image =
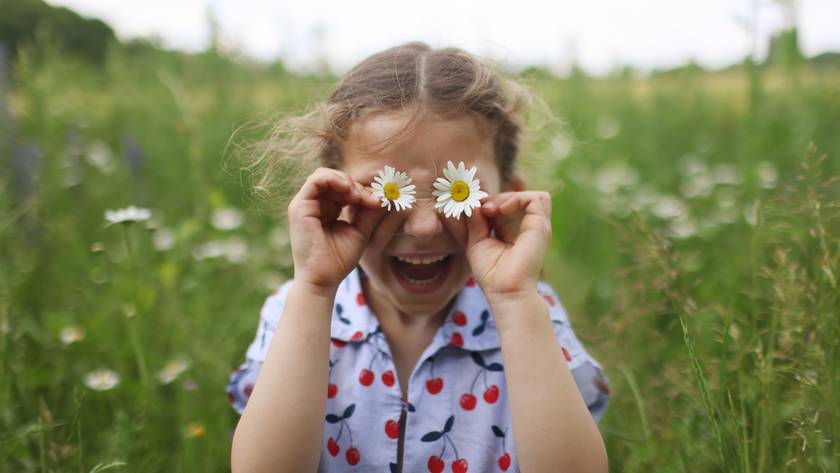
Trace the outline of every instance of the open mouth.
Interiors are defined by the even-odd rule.
[[[440,255],[420,258],[394,257],[390,257],[391,265],[395,275],[400,283],[406,290],[416,293],[425,293],[434,291],[442,285],[448,275],[451,264],[452,255]]]

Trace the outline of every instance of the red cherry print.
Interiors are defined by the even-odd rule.
[[[384,372],[381,377],[382,381],[385,385],[390,387],[394,385],[395,379],[394,374],[392,370],[387,370],[389,371]]]
[[[463,409],[469,411],[473,410],[476,406],[477,401],[475,396],[468,393],[466,393],[461,396],[460,400],[460,404]]]
[[[359,292],[356,297],[356,301],[359,306],[362,306],[366,304],[366,301],[363,293],[361,292]]]
[[[607,384],[603,382],[598,376],[592,378],[593,383],[600,392],[606,395],[610,395],[610,390]]]
[[[451,464],[452,471],[455,473],[467,473],[468,469],[468,464],[466,460],[462,458],[455,461]]]
[[[445,462],[437,456],[433,455],[428,459],[427,465],[429,472],[434,473],[442,473],[445,467]]]
[[[360,454],[357,448],[351,448],[346,451],[346,458],[347,462],[351,465],[355,465],[359,463],[360,459]]]
[[[233,404],[234,402],[234,396],[232,392],[228,391],[227,394],[227,396],[229,403]]]
[[[330,454],[334,457],[336,457],[340,451],[340,447],[339,445],[333,437],[330,437],[328,441],[327,447]]]
[[[460,326],[465,326],[467,323],[467,318],[465,314],[461,311],[457,311],[453,314],[452,319],[455,325]]]
[[[351,339],[354,340],[359,340],[363,338],[363,334],[361,331],[357,331],[352,335]]]
[[[388,420],[385,425],[385,431],[387,436],[392,439],[395,439],[399,437],[399,423],[393,420]]]
[[[499,390],[497,385],[492,385],[486,389],[482,396],[487,403],[491,404],[495,403],[498,399],[499,395]]]
[[[433,378],[426,381],[426,385],[427,391],[431,394],[438,394],[443,388],[443,379],[438,377],[439,378]]]
[[[510,461],[511,463],[510,457],[508,453],[504,453],[504,455],[500,457],[499,456],[498,463],[499,467],[502,471],[506,471],[510,466]]]
[[[551,306],[555,305],[555,301],[553,297],[551,295],[547,294],[543,294],[543,297]]]
[[[247,384],[244,389],[244,394],[249,397],[251,396],[254,386],[253,384]]]
[[[468,287],[473,287],[476,285],[476,281],[474,277],[471,277],[467,280],[466,285]]]
[[[341,340],[335,339],[331,339],[331,343],[336,347],[340,348],[345,346],[348,343],[346,342]]]
[[[456,332],[451,335],[450,343],[454,345],[459,347],[463,346],[464,341],[462,335],[458,332]]]
[[[359,379],[360,383],[365,386],[369,386],[374,382],[375,376],[373,372],[367,369],[363,369],[360,374]]]
[[[338,389],[337,385],[330,383],[328,386],[327,394],[328,398],[332,399],[336,396]]]
[[[563,354],[567,362],[571,362],[572,360],[571,356],[570,355],[565,347],[561,347]]]

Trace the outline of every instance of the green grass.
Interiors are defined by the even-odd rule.
[[[840,133],[840,71],[795,71],[761,70],[752,84],[745,72],[688,73],[642,79],[620,76],[598,80],[578,75],[562,80],[533,76],[528,79],[567,124],[539,129],[530,148],[532,184],[552,190],[554,240],[545,271],[569,310],[578,335],[607,371],[614,395],[601,425],[614,472],[839,472],[840,340]],[[256,328],[261,301],[292,269],[282,219],[248,199],[245,180],[230,157],[229,139],[237,128],[325,97],[335,78],[294,76],[230,62],[211,53],[193,57],[113,52],[101,70],[46,52],[38,59],[23,53],[14,67],[10,107],[14,121],[0,140],[0,471],[183,471],[228,471],[230,439],[237,417],[224,398],[227,376],[241,360]],[[105,226],[104,211],[133,204],[153,209],[153,223]],[[85,375],[103,367],[121,377],[114,389],[98,391],[85,386]],[[244,210],[243,225],[227,231],[210,225],[215,212],[230,207]],[[190,366],[171,383],[160,382],[159,371],[175,358],[187,360]],[[82,329],[84,339],[63,344],[59,333],[70,325]],[[257,138],[259,128],[247,127],[238,134],[243,143]]]

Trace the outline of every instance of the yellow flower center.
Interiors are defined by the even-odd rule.
[[[400,196],[400,191],[397,185],[393,183],[386,183],[383,189],[384,194],[387,199],[393,201],[397,200]]]
[[[453,200],[460,202],[464,201],[469,197],[470,191],[469,186],[465,182],[461,181],[456,181],[451,185],[450,192]]]

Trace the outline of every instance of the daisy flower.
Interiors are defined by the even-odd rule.
[[[386,165],[374,179],[374,182],[370,185],[374,189],[373,196],[381,200],[383,207],[387,207],[390,212],[392,204],[394,204],[395,210],[410,209],[415,199],[415,185],[411,184],[411,180],[404,172],[396,171],[393,167]]]
[[[474,179],[477,167],[466,170],[463,162],[459,162],[457,169],[452,162],[448,160],[447,167],[442,170],[447,179],[438,178],[434,184],[435,190],[432,194],[438,198],[434,208],[441,209],[446,216],[459,219],[462,212],[469,218],[472,212],[472,208],[477,208],[481,206],[480,199],[487,196],[486,192],[480,190],[478,179]]]
[[[90,388],[94,390],[101,391],[109,390],[115,387],[120,381],[119,375],[114,371],[106,369],[99,369],[88,374],[85,378],[85,384]]]
[[[151,216],[151,212],[150,209],[144,208],[139,208],[132,205],[124,209],[112,210],[106,210],[105,214],[105,218],[109,225],[117,223],[128,223],[144,221],[148,220]]]

